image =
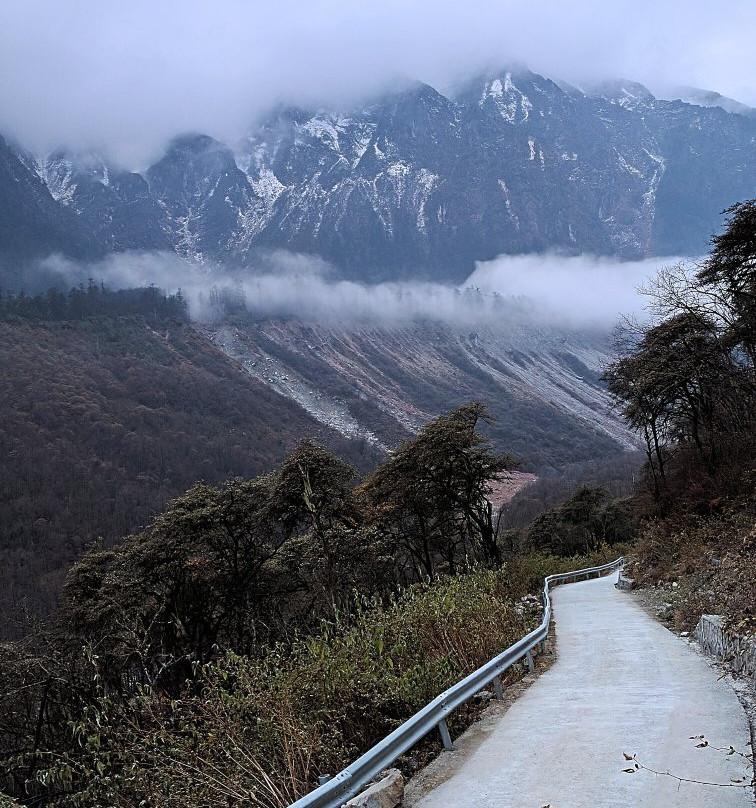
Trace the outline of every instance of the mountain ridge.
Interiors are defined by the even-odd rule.
[[[281,105],[253,128],[236,148],[201,133],[178,135],[162,157],[141,174],[119,170],[97,155],[76,155],[61,150],[29,162],[17,148],[18,163],[34,166],[47,194],[42,209],[54,225],[57,217],[75,221],[69,239],[49,246],[73,257],[86,256],[74,235],[89,243],[89,253],[168,249],[197,262],[254,268],[263,251],[283,249],[319,256],[334,265],[344,277],[371,282],[389,279],[423,278],[459,282],[470,274],[476,262],[500,255],[552,251],[595,254],[630,259],[669,254],[696,255],[704,250],[722,209],[752,195],[756,182],[756,119],[739,108],[728,112],[703,93],[704,105],[661,100],[639,83],[617,80],[582,89],[521,69],[476,78],[448,97],[421,81],[351,110],[307,110]],[[29,244],[27,258],[39,255],[38,245]],[[0,255],[8,253],[8,236],[0,242]]]

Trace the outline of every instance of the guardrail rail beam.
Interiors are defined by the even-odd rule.
[[[624,565],[624,556],[613,562],[596,567],[547,576],[543,583],[544,614],[540,625],[524,637],[484,665],[438,696],[345,769],[311,792],[290,805],[289,808],[338,808],[358,793],[379,773],[412,747],[435,727],[439,729],[444,747],[447,751],[454,749],[445,718],[458,707],[492,683],[497,700],[503,698],[500,675],[514,664],[525,659],[531,672],[534,668],[532,650],[537,646],[544,648],[547,640],[552,611],[549,593],[550,587],[583,576],[586,580],[595,574],[599,577],[602,573],[618,569]]]

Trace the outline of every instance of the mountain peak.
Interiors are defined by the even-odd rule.
[[[164,155],[142,175],[114,173],[105,161],[89,154],[79,161],[66,152],[57,155],[60,183],[51,176],[29,194],[52,190],[60,208],[66,207],[108,249],[171,249],[194,260],[254,265],[261,250],[285,249],[315,255],[338,266],[346,277],[372,281],[418,277],[459,282],[469,275],[476,263],[503,255],[549,251],[584,252],[633,259],[656,255],[695,255],[704,249],[723,208],[752,195],[756,186],[755,119],[657,99],[642,83],[625,80],[607,81],[584,92],[514,65],[480,77],[450,97],[421,82],[403,83],[397,90],[353,108],[308,110],[282,104],[258,123],[234,153],[227,145],[203,133],[185,133],[171,141]],[[704,94],[699,103],[724,104],[726,100]]]
[[[603,98],[628,110],[634,110],[639,107],[652,105],[657,99],[649,89],[642,84],[634,81],[623,79],[614,79],[590,85],[584,88],[587,95],[592,97]]]
[[[727,112],[753,118],[756,117],[756,109],[731,98],[725,96],[717,92],[689,86],[677,86],[664,93],[664,97],[673,100],[678,100],[693,105],[707,107],[719,107]]]

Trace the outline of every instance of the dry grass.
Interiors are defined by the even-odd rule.
[[[751,505],[742,502],[731,504],[718,514],[705,516],[687,515],[651,522],[646,527],[632,555],[632,575],[640,585],[663,587],[668,606],[666,616],[677,630],[692,631],[702,614],[711,613],[725,616],[729,630],[739,634],[756,633],[756,515]]]

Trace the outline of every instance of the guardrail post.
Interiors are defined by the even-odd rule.
[[[323,785],[332,779],[332,776],[328,774],[321,774],[318,779],[319,785]]]
[[[444,718],[437,724],[442,739],[443,745],[445,750],[451,751],[454,749],[448,727]]]
[[[503,700],[504,697],[500,675],[496,675],[493,680],[493,684],[495,696],[497,700]]]
[[[526,654],[525,657],[527,664],[529,672],[533,672],[534,668],[534,664],[533,660],[532,651],[529,650]]]

